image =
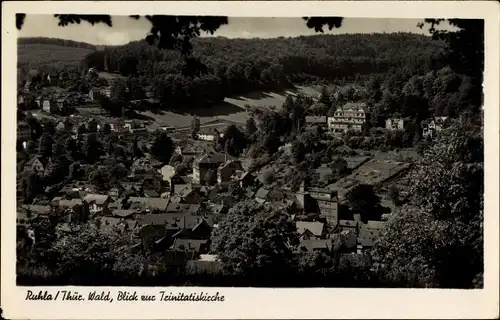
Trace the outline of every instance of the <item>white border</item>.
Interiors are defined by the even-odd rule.
[[[499,43],[500,35],[498,2],[492,1],[346,1],[342,2],[324,1],[277,2],[245,1],[199,2],[195,1],[153,2],[120,2],[34,1],[28,2],[11,1],[2,3],[2,179],[2,196],[1,305],[6,319],[118,319],[191,318],[195,319],[220,318],[230,319],[245,318],[498,318],[499,265],[498,260],[499,165]],[[146,14],[207,15],[222,15],[236,17],[267,17],[320,16],[331,15],[348,17],[399,18],[476,18],[485,19],[485,75],[484,80],[485,108],[485,288],[481,290],[328,289],[267,289],[233,288],[165,288],[173,292],[218,292],[226,296],[226,301],[217,303],[170,303],[166,302],[144,303],[112,303],[100,304],[24,301],[26,289],[15,286],[15,187],[15,127],[17,39],[14,13],[19,12],[30,14],[75,13],[98,13],[115,15]],[[134,288],[139,292],[157,293],[163,288]],[[82,293],[89,292],[92,288],[74,288]],[[114,292],[121,288],[108,288]]]

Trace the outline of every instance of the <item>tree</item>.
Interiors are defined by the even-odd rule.
[[[52,156],[53,140],[52,135],[46,133],[41,136],[39,143],[38,152],[42,157],[50,158]]]
[[[226,219],[221,222],[212,237],[212,250],[219,258],[226,273],[250,278],[255,280],[260,279],[265,282],[278,278],[282,279],[292,267],[293,254],[292,249],[298,242],[298,235],[294,224],[287,215],[276,211],[271,211],[253,202],[241,202],[231,209]]]
[[[120,80],[121,81],[115,81],[111,87],[111,101],[113,104],[118,106],[123,105],[129,100],[129,94],[128,90],[127,85],[124,81]]]
[[[331,106],[332,102],[330,98],[330,94],[326,86],[322,86],[319,99],[319,102],[327,106],[327,107]]]
[[[37,147],[36,142],[35,142],[32,140],[28,140],[26,144],[26,146],[25,150],[28,154],[32,155],[36,153],[37,149]]]
[[[173,153],[174,149],[174,145],[172,140],[166,132],[157,131],[153,140],[150,150],[151,153],[155,158],[164,163],[168,163]]]
[[[89,163],[94,163],[98,160],[102,153],[102,143],[98,140],[96,135],[93,133],[89,133],[85,138],[83,145],[83,153],[86,159]]]
[[[442,131],[436,141],[424,154],[410,174],[410,178],[414,183],[410,190],[410,204],[393,214],[384,233],[377,243],[373,255],[379,267],[379,275],[386,280],[423,287],[458,288],[470,288],[481,282],[483,271],[483,183],[484,179],[483,168],[483,141],[481,128],[471,124],[462,122]]]
[[[59,234],[51,249],[56,264],[54,269],[57,273],[65,275],[70,281],[76,285],[87,284],[98,285],[109,281],[111,275],[117,276],[116,271],[124,271],[122,263],[126,261],[130,264],[132,260],[125,258],[134,254],[127,253],[126,249],[136,244],[132,233],[122,232],[119,226],[114,228],[92,221],[82,224],[73,226],[73,231]],[[129,278],[134,276],[131,270],[138,272],[140,263],[134,263],[127,268]]]
[[[248,138],[249,138],[257,131],[257,127],[255,121],[253,117],[249,117],[246,122],[245,133],[247,137]]]
[[[197,136],[200,130],[200,121],[198,117],[193,117],[192,121],[191,122],[191,136],[193,139],[197,139]]]
[[[111,133],[111,128],[110,124],[106,123],[105,123],[103,127],[102,133],[103,132],[104,134],[108,134]]]
[[[391,199],[394,205],[399,206],[400,204],[400,199],[399,190],[397,187],[393,186],[392,185],[389,189],[389,196]]]
[[[354,187],[349,193],[347,197],[348,202],[350,207],[354,213],[361,214],[361,216],[364,221],[371,220],[377,220],[375,214],[380,204],[380,198],[376,194],[372,185],[361,184]]]
[[[297,166],[304,160],[306,153],[306,149],[305,144],[297,140],[294,140],[291,145],[292,157],[293,160],[295,165]]]
[[[265,185],[269,185],[273,183],[275,179],[274,171],[271,169],[267,169],[263,174],[262,176],[263,182]]]
[[[246,147],[247,143],[245,135],[236,125],[231,125],[226,128],[222,137],[218,140],[219,148],[223,148],[225,151],[234,156],[238,157]]]
[[[183,160],[183,156],[177,153],[174,153],[171,157],[169,163],[170,165],[175,166],[177,164],[182,162]]]
[[[84,124],[80,124],[82,125],[78,126],[77,132],[79,135],[83,134],[87,132],[87,129],[85,125]]]
[[[475,107],[474,111],[478,112],[483,100],[482,86],[484,67],[484,20],[478,19],[446,19],[447,23],[459,29],[458,31],[438,30],[434,27],[445,20],[445,19],[425,19],[423,23],[418,24],[422,29],[426,24],[430,25],[429,30],[434,39],[445,41],[447,44],[446,60],[448,61],[451,68],[460,74],[464,74],[471,77],[472,81],[471,84],[473,88],[470,93]]]
[[[100,190],[104,190],[109,187],[108,185],[109,179],[108,175],[104,172],[98,169],[94,169],[89,173],[88,180]]]

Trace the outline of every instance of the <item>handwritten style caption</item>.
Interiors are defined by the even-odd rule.
[[[212,293],[199,292],[197,293],[174,293],[166,291],[159,291],[155,294],[140,294],[136,291],[119,291],[115,292],[109,291],[93,291],[85,295],[73,290],[60,290],[52,292],[46,290],[42,290],[35,292],[31,290],[27,290],[25,300],[46,301],[56,301],[79,302],[95,301],[100,302],[149,302],[164,301],[162,302],[174,301],[185,302],[183,301],[194,302],[224,302],[226,297],[218,292]]]

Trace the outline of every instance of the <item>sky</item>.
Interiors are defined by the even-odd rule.
[[[113,27],[102,24],[91,25],[85,22],[65,27],[57,27],[58,20],[51,15],[27,15],[22,29],[19,33],[19,37],[50,37],[85,42],[97,45],[120,45],[139,40],[144,38],[150,28],[150,23],[144,18],[138,20],[132,19],[127,16],[112,16]],[[312,30],[307,28],[304,21],[299,17],[287,18],[247,18],[229,17],[229,24],[222,27],[213,35],[230,38],[259,38],[292,37],[317,34]],[[416,26],[422,19],[365,18],[344,18],[342,28],[324,31],[328,34],[365,33],[382,33],[405,32],[428,34],[427,29],[421,29]]]

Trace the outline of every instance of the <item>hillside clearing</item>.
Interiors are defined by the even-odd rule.
[[[228,97],[221,104],[207,108],[190,110],[189,113],[184,114],[170,111],[161,111],[157,113],[149,111],[138,113],[142,116],[147,117],[154,121],[155,126],[172,126],[178,128],[186,127],[190,126],[193,117],[196,116],[199,118],[202,125],[214,120],[220,120],[232,122],[243,125],[250,116],[251,110],[248,110],[245,106],[257,109],[267,108],[271,107],[279,109],[285,101],[287,95],[291,94],[293,95],[301,92],[305,94],[314,96],[320,94],[314,86],[296,86],[295,89],[288,90],[280,92],[256,92],[235,97]]]

